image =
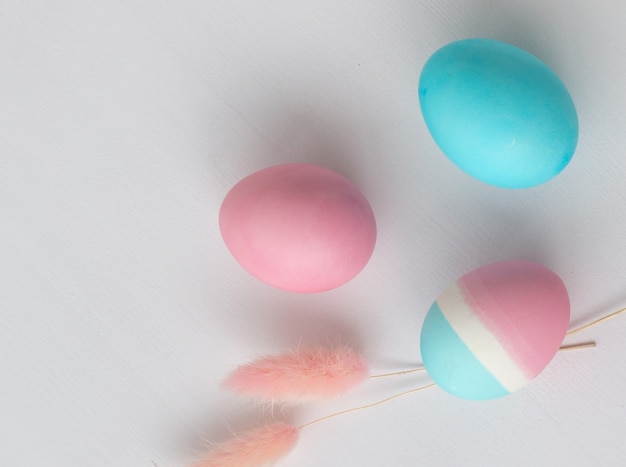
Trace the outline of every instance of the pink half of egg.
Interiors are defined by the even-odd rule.
[[[355,277],[367,264],[373,252],[376,239],[376,224],[372,210],[367,200],[353,183],[341,175],[324,167],[308,164],[283,164],[253,173],[236,184],[225,197],[220,210],[219,223],[222,236],[229,251],[246,270],[261,280],[280,289],[304,293],[326,291],[340,286]]]
[[[569,299],[565,286],[557,274],[539,264],[521,261],[509,261],[486,266],[462,277],[458,283],[464,293],[466,301],[487,330],[497,339],[527,377],[531,379],[539,374],[556,353],[565,336],[570,318],[570,308]]]

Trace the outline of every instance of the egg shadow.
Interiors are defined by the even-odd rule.
[[[530,2],[508,2],[491,1],[481,2],[477,12],[468,18],[467,29],[470,37],[483,37],[503,41],[524,49],[544,61],[558,74],[562,71],[560,67],[565,66],[559,53],[557,42],[559,38],[555,36],[554,19],[543,9],[539,9]]]
[[[483,228],[479,233],[484,240],[483,245],[476,257],[481,263],[486,264],[504,260],[517,259],[542,263],[548,265],[552,263],[553,253],[553,246],[544,238],[542,225],[532,221],[525,215],[526,209],[511,210],[508,205],[498,206],[483,203],[480,210]]]
[[[239,110],[239,125],[228,127],[226,133],[217,135],[222,152],[207,154],[207,181],[212,195],[221,201],[231,187],[243,178],[257,171],[276,165],[292,163],[305,163],[323,166],[340,173],[361,188],[367,183],[366,173],[373,171],[363,163],[362,148],[359,133],[361,129],[336,109],[323,109],[324,105],[288,98],[293,94],[297,94],[298,87],[294,85],[291,90],[285,90],[286,97],[278,103],[274,100],[252,104]],[[367,138],[376,139],[373,121]]]
[[[428,50],[423,49],[424,38],[420,36],[407,36],[408,51],[413,58],[416,52],[426,60],[436,49],[454,41],[471,38],[485,38],[503,41],[524,49],[543,60],[559,74],[562,68],[567,66],[560,54],[556,42],[561,41],[572,40],[571,36],[563,36],[555,26],[555,11],[546,11],[546,9],[531,2],[523,2],[492,0],[476,0],[468,2],[460,2],[452,12],[414,2],[408,2],[404,8],[406,12],[404,19],[405,23],[414,24],[426,21],[432,28],[428,39],[435,48]]]
[[[349,142],[346,137],[336,125],[326,119],[325,123],[321,123],[322,117],[311,113],[295,113],[286,106],[284,111],[278,111],[274,119],[277,127],[272,135],[274,146],[271,153],[265,153],[261,157],[269,163],[304,162],[321,164],[336,170],[347,170],[347,165],[345,161],[348,150]]]
[[[324,112],[310,108],[297,110],[302,104],[296,103],[281,103],[271,112],[266,112],[271,116],[267,119],[270,130],[265,136],[269,142],[262,150],[252,154],[255,165],[261,168],[288,163],[307,163],[323,166],[342,174],[358,186],[363,187],[365,183],[365,173],[360,141],[359,130],[355,128],[353,123],[330,112]],[[369,135],[375,139],[374,134]]]
[[[299,348],[326,347],[331,349],[348,345],[358,351],[363,349],[362,332],[358,323],[351,321],[349,313],[342,313],[340,309],[341,298],[335,296],[332,291],[313,294],[299,294],[277,290],[273,290],[265,296],[261,294],[255,296],[254,291],[247,292],[251,295],[248,300],[255,299],[256,303],[254,314],[249,322],[254,322],[254,326],[236,327],[231,330],[237,340],[243,342],[251,349],[266,349],[269,342],[279,353]]]

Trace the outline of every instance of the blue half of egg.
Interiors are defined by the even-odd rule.
[[[578,138],[578,122],[576,110],[570,94],[558,76],[543,62],[529,53],[510,44],[488,39],[468,39],[451,43],[438,50],[428,59],[421,73],[419,84],[419,98],[424,120],[433,138],[444,154],[463,171],[486,183],[505,188],[526,188],[541,184],[553,178],[565,168],[573,156]]]

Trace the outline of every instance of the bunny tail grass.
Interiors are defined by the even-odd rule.
[[[293,450],[299,438],[299,429],[282,422],[277,422],[270,425],[246,432],[229,441],[220,445],[217,450],[212,453],[202,461],[197,463],[192,467],[261,467],[270,466]]]
[[[224,382],[224,386],[240,394],[267,400],[287,402],[297,402],[309,400],[330,398],[349,391],[364,381],[368,376],[368,365],[364,358],[347,346],[333,349],[321,348],[307,350],[296,350],[284,354],[262,358],[236,369]]]

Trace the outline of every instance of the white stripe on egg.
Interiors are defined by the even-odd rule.
[[[438,297],[437,302],[442,313],[459,337],[482,364],[502,385],[508,392],[513,392],[527,384],[528,380],[516,364],[494,336],[482,323],[467,304],[458,285],[454,284],[446,290]]]

